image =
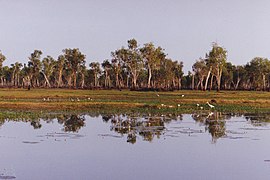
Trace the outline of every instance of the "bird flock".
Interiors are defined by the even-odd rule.
[[[212,104],[210,104],[207,100],[206,104],[210,109],[214,109],[216,107]],[[165,107],[172,108],[176,106],[171,105],[166,105],[162,103],[161,106],[161,107]],[[198,109],[199,108],[201,110],[205,109],[204,108],[204,105],[201,105],[197,103],[196,105]],[[181,104],[177,104],[177,108],[180,108],[181,106]],[[161,97],[160,96],[157,92],[156,95],[157,97]],[[180,96],[183,98],[186,96],[183,94]],[[160,107],[159,108],[160,110]]]
[[[88,101],[93,101],[93,99],[89,97],[83,98],[80,99],[79,97],[75,97],[75,98],[70,97],[69,100],[69,101],[73,102]],[[159,109],[162,107],[163,108],[175,108],[175,106],[173,105],[166,105],[162,103],[161,102]],[[207,100],[206,104],[210,109],[214,109],[216,107],[212,104],[210,104]],[[203,110],[205,107],[205,105],[202,105],[197,103],[196,105],[198,109]],[[41,100],[44,102],[48,102],[52,101],[49,97],[45,97]],[[183,94],[182,94],[179,96],[183,98],[186,96]],[[181,104],[177,104],[177,108],[180,108],[181,106]],[[157,92],[156,95],[157,97],[161,97],[160,96]],[[212,103],[212,100],[211,101]]]
[[[81,98],[81,99],[77,97],[78,98],[73,98],[71,97],[67,100],[73,102],[88,101],[93,101],[93,99],[89,97],[87,98]],[[42,100],[43,102],[47,102],[54,101],[48,97],[44,97]]]

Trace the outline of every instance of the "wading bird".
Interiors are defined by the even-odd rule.
[[[211,104],[208,103],[210,102],[206,102],[207,104],[210,108],[214,108],[215,106]]]

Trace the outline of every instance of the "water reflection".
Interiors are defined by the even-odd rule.
[[[106,122],[110,121],[112,125],[110,130],[112,130],[123,135],[123,134],[127,134],[127,142],[134,144],[136,141],[138,135],[143,137],[143,140],[151,142],[156,135],[158,139],[162,133],[165,129],[165,125],[164,124],[167,120],[162,117],[147,117],[143,118],[141,117],[123,116],[119,115],[121,116],[113,116]]]
[[[85,126],[85,116],[76,115],[72,114],[73,115],[65,115],[57,117],[58,122],[59,124],[63,124],[64,128],[62,129],[66,132],[78,132],[81,128]]]
[[[268,128],[261,129],[257,128],[267,126],[270,121],[270,114],[236,114],[216,112],[208,112],[200,111],[193,114],[190,117],[200,126],[196,127],[188,127],[181,124],[183,118],[183,114],[169,114],[165,115],[161,114],[100,114],[96,113],[78,114],[54,114],[42,115],[41,117],[13,118],[8,117],[0,119],[0,127],[7,121],[17,121],[30,122],[30,124],[34,129],[38,129],[42,128],[41,120],[49,123],[56,120],[63,128],[64,133],[47,134],[47,137],[55,137],[53,138],[71,136],[65,133],[74,133],[74,138],[77,138],[76,134],[85,126],[86,120],[85,116],[96,117],[101,116],[104,123],[110,124],[110,129],[114,134],[109,136],[118,138],[121,137],[125,137],[127,142],[133,144],[137,142],[138,138],[144,141],[152,142],[155,138],[158,139],[162,137],[178,137],[182,134],[186,134],[189,136],[194,136],[201,133],[210,133],[213,143],[216,143],[219,138],[232,138],[230,139],[244,138],[240,135],[244,135],[246,130],[268,130]],[[231,117],[244,116],[245,120],[253,126],[253,128],[248,128],[242,127],[241,131],[227,130],[226,123],[230,122]],[[171,127],[169,126],[173,121],[177,122],[177,126]],[[101,134],[100,136],[106,137],[109,134]],[[27,143],[34,143],[32,142],[24,142]]]
[[[270,114],[261,114],[251,113],[247,113],[246,115],[245,113],[245,118],[246,120],[251,122],[253,124],[251,125],[258,126],[266,126],[269,122],[270,124]]]
[[[211,112],[207,114],[203,113],[194,113],[192,116],[193,119],[197,122],[199,122],[205,125],[205,129],[211,134],[213,143],[214,142],[216,142],[218,138],[220,138],[226,136],[226,121],[224,120],[228,120],[232,117],[231,116],[230,114],[223,114],[219,112]]]
[[[84,115],[72,114],[58,114],[58,115],[42,117],[43,118],[22,118],[14,119],[12,120],[17,121],[30,122],[30,125],[35,129],[40,129],[42,126],[41,122],[42,120],[48,123],[52,122],[55,119],[57,119],[58,123],[62,125],[63,125],[63,131],[66,132],[79,132],[80,129],[85,126],[85,117]],[[4,123],[6,119],[1,120],[2,124],[0,126]]]

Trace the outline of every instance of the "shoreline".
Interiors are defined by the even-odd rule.
[[[3,111],[7,110],[10,111],[65,111],[63,112],[72,111],[86,111],[131,112],[155,112],[170,113],[174,112],[183,113],[190,113],[200,111],[212,111],[241,113],[252,112],[270,112],[270,92],[236,91],[207,92],[203,91],[184,90],[169,92],[142,92],[125,90],[121,91],[113,90],[80,90],[58,89],[31,89],[30,91],[23,89],[0,89],[0,110]],[[207,103],[208,102],[215,107],[213,109]]]

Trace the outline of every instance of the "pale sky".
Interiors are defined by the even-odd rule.
[[[205,55],[211,48],[212,42],[216,41],[228,51],[228,60],[237,65],[245,64],[253,58],[257,56],[270,58],[270,0],[265,0],[17,0],[0,0],[0,49],[7,58],[5,66],[18,61],[26,63],[35,48],[43,51],[43,57],[50,55],[55,58],[62,53],[63,48],[79,48],[87,57],[87,68],[90,62],[95,61],[101,62],[105,59],[110,59],[111,52],[127,44],[127,40],[135,38],[141,46],[145,43],[152,42],[157,46],[161,46],[171,59],[184,61],[185,74],[189,70],[196,59]]]

